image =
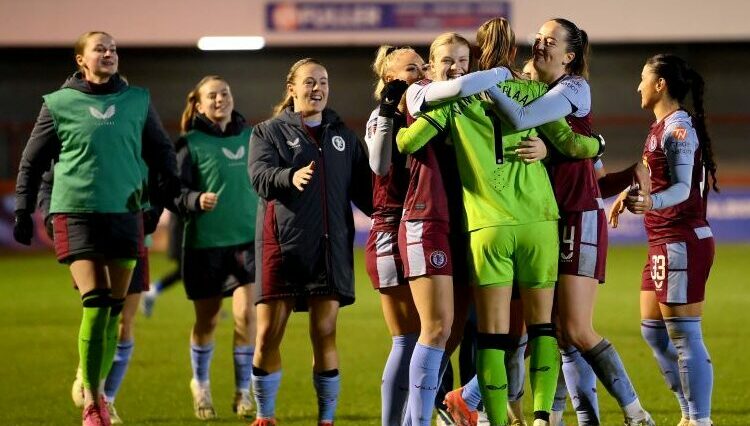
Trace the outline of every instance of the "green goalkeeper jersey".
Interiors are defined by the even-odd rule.
[[[541,162],[526,164],[515,152],[521,142],[529,136],[537,136],[537,129],[514,131],[508,124],[503,124],[493,110],[493,104],[479,96],[473,96],[440,105],[424,113],[410,126],[400,131],[397,140],[401,152],[414,152],[439,132],[447,131],[455,147],[460,176],[462,182],[467,231],[498,225],[515,225],[558,220],[558,210],[546,169]],[[563,152],[575,152],[577,156],[594,156],[598,148],[598,140],[574,135],[564,118],[541,126],[539,130],[556,148],[560,146]],[[525,80],[510,80],[501,84],[500,89],[507,95],[522,104],[526,104],[546,93],[546,84]]]

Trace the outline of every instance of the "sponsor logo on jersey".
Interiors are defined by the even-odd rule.
[[[432,266],[439,269],[444,267],[447,263],[447,255],[442,250],[438,250],[430,253],[430,262]]]
[[[673,130],[672,134],[674,138],[678,141],[684,141],[687,135],[687,130],[684,128],[677,128]]]
[[[651,152],[655,151],[658,144],[658,143],[657,139],[655,135],[651,135],[649,139],[648,146],[648,150]]]
[[[245,150],[244,146],[240,146],[238,150],[236,152],[232,152],[232,151],[226,148],[222,148],[223,153],[228,159],[233,160],[238,160],[243,158],[245,154]]]
[[[292,141],[286,141],[287,146],[293,149],[300,147],[300,143],[299,136]]]
[[[561,81],[560,84],[568,88],[572,93],[577,95],[579,92],[581,86],[582,86],[581,82],[576,79],[572,78],[566,78]]]
[[[343,152],[345,148],[345,143],[344,139],[340,136],[337,135],[332,138],[332,143],[335,149],[340,152]]]
[[[110,105],[103,113],[96,108],[92,106],[89,107],[89,112],[91,116],[100,120],[106,120],[111,118],[115,115],[116,109],[115,105]]]

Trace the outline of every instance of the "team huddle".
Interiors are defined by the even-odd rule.
[[[702,77],[677,56],[662,53],[646,60],[638,89],[642,108],[655,113],[640,159],[624,171],[610,172],[603,167],[604,139],[594,132],[588,73],[588,34],[566,19],[547,20],[540,28],[522,72],[515,68],[516,41],[508,20],[495,17],[477,29],[475,44],[455,32],[440,34],[431,45],[427,62],[411,47],[380,46],[373,64],[376,106],[367,122],[364,144],[328,105],[329,81],[326,66],[311,57],[295,62],[286,77],[283,98],[268,120],[251,127],[235,108],[229,83],[218,75],[205,76],[188,95],[178,142],[171,143],[145,89],[130,85],[119,73],[115,40],[99,30],[81,35],[74,49],[79,70],[58,90],[47,95],[21,160],[17,182],[15,240],[28,245],[33,237],[33,211],[41,210],[59,262],[67,264],[84,306],[78,338],[80,360],[72,394],[85,426],[123,423],[113,405],[133,351],[132,322],[140,296],[149,287],[147,242],[165,207],[184,220],[180,258],[186,293],[196,309],[190,344],[194,416],[205,421],[216,418],[209,380],[215,333],[223,298],[232,297],[235,387],[234,412],[254,426],[276,425],[276,398],[282,376],[280,344],[291,312],[308,310],[319,426],[333,426],[341,383],[336,338],[338,309],[354,302],[353,204],[372,218],[372,225],[365,248],[366,270],[379,296],[392,343],[381,381],[381,421],[384,426],[429,425],[436,409],[443,424],[478,425],[481,416],[490,425],[525,425],[522,400],[527,364],[534,426],[560,426],[568,395],[580,425],[612,424],[600,416],[596,386],[597,378],[621,407],[625,426],[656,424],[641,403],[615,347],[592,327],[597,288],[605,281],[608,221],[614,228],[624,210],[643,215],[649,243],[640,296],[642,334],[680,408],[679,426],[711,426],[712,365],[702,338],[701,323],[705,287],[714,256],[714,240],[705,214],[709,188],[717,189],[711,141],[705,127]],[[477,348],[467,366],[474,378],[438,397],[450,356],[461,344]],[[602,199],[618,196],[608,216]],[[691,92],[692,113],[683,103]]]

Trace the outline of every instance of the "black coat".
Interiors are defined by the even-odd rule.
[[[256,126],[250,143],[249,172],[252,183],[260,198],[256,226],[256,261],[260,266],[256,268],[256,287],[259,292],[258,302],[275,298],[295,297],[303,309],[306,297],[317,295],[336,295],[342,306],[354,303],[353,249],[354,227],[351,205],[352,201],[367,214],[371,213],[371,179],[365,146],[332,109],[325,109],[317,140],[306,128],[300,115],[287,108],[281,114]],[[292,177],[297,170],[308,165],[312,160],[317,163],[311,180],[302,192],[293,186]]]

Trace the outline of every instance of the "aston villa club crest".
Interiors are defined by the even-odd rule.
[[[340,136],[334,136],[332,139],[332,143],[334,147],[337,151],[343,152],[345,148],[345,143],[344,139]]]
[[[657,139],[655,135],[651,135],[649,139],[648,146],[648,150],[651,152],[655,151],[657,147],[658,143]]]
[[[447,255],[442,251],[438,250],[430,253],[430,262],[432,266],[438,269],[444,267],[447,263]]]

